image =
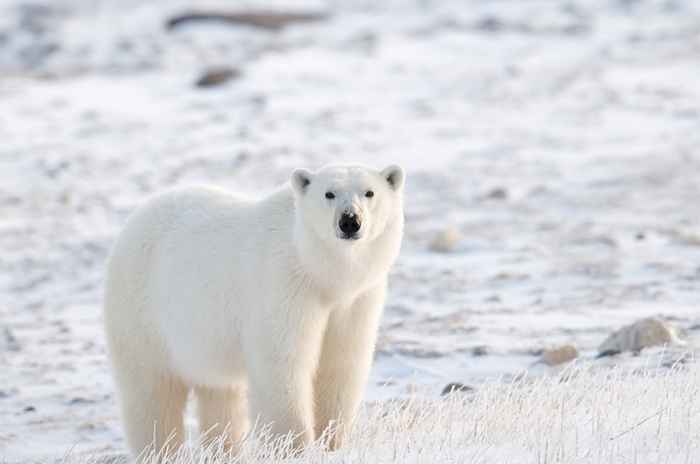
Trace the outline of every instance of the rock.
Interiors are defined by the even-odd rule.
[[[75,397],[70,400],[69,400],[67,404],[70,405],[88,404],[95,403],[95,401],[91,399],[89,399],[82,397]]]
[[[501,19],[493,16],[487,16],[477,21],[475,28],[482,31],[493,32],[498,32],[504,29],[505,25]]]
[[[30,405],[31,406],[26,406],[23,410],[24,413],[35,412],[36,410],[36,408],[35,407]]]
[[[16,352],[21,350],[21,346],[14,334],[9,327],[5,327],[3,331],[3,336],[0,342],[0,349],[4,349],[5,351]]]
[[[614,356],[620,354],[620,351],[616,350],[607,350],[598,353],[595,358],[597,359],[605,357]]]
[[[478,357],[485,356],[489,354],[489,350],[487,346],[479,345],[481,346],[476,346],[472,348],[471,352],[473,356]]]
[[[485,200],[486,199],[501,200],[506,200],[508,197],[508,191],[504,188],[499,187],[491,190],[484,195]]]
[[[476,389],[458,382],[451,382],[445,386],[440,395],[443,396],[456,392],[472,392]]]
[[[437,233],[429,245],[430,250],[435,252],[446,253],[453,252],[462,237],[461,233],[455,227],[450,227]]]
[[[684,345],[685,343],[681,341],[678,335],[678,330],[666,322],[656,318],[647,318],[638,321],[630,325],[623,327],[609,336],[598,348],[599,353],[598,357],[629,351],[637,352],[647,347],[662,345],[666,344],[675,345]]]
[[[205,71],[199,78],[195,84],[197,87],[204,88],[212,87],[220,85],[237,78],[240,77],[241,73],[238,69],[230,67],[220,67],[216,68],[211,68]]]
[[[578,351],[574,345],[564,345],[556,348],[542,350],[541,361],[549,366],[556,366],[576,359],[579,355]]]
[[[210,21],[221,22],[236,25],[243,25],[261,28],[272,31],[277,31],[282,29],[288,25],[295,23],[315,22],[327,19],[328,15],[322,12],[299,12],[267,11],[261,10],[257,11],[223,12],[219,11],[193,11],[178,15],[168,20],[166,24],[167,29],[171,29],[183,23],[192,22]]]

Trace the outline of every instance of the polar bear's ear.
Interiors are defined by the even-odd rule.
[[[311,172],[306,169],[300,168],[293,171],[291,178],[291,184],[293,189],[296,193],[300,195],[306,192],[307,188],[310,184],[313,176]]]
[[[403,187],[405,175],[403,169],[396,165],[391,165],[381,171],[381,175],[385,178],[388,183],[393,190],[399,190]]]

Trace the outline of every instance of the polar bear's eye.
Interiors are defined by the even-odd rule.
[[[374,196],[374,192],[372,190],[368,190],[365,194],[365,197],[370,198],[372,198]]]
[[[329,191],[325,193],[325,198],[329,199],[333,199],[335,198],[335,194]]]

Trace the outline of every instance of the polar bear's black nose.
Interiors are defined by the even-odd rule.
[[[342,213],[339,223],[339,227],[345,236],[344,238],[350,238],[354,236],[359,231],[361,227],[361,223],[359,217],[352,213]]]

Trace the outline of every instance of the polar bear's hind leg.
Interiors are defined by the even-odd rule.
[[[136,454],[152,451],[165,454],[175,452],[184,441],[184,433],[183,416],[188,392],[188,388],[177,377],[166,372],[161,372],[145,369],[136,369],[132,365],[127,374],[123,373],[119,379],[122,409],[122,415],[130,448]]]

